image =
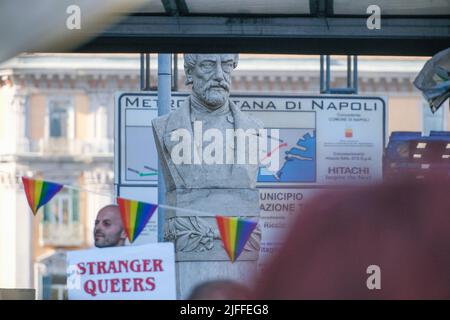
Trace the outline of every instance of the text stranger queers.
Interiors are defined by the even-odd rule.
[[[126,274],[131,273],[143,274],[143,276],[114,278],[90,279],[84,282],[83,286],[83,290],[88,294],[95,296],[100,293],[140,292],[147,291],[153,291],[156,287],[155,278],[152,276],[145,276],[146,273],[163,272],[163,261],[160,259],[134,259],[132,260],[115,260],[107,261],[81,262],[77,264],[77,274],[93,276],[100,275],[113,275],[125,273]]]

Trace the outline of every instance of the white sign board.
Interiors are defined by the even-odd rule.
[[[279,130],[278,144],[274,146],[279,152],[271,152],[272,156],[279,155],[279,170],[272,172],[264,168],[259,169],[257,180],[260,189],[261,203],[279,204],[284,201],[297,201],[295,200],[268,200],[263,198],[266,193],[288,194],[299,192],[303,194],[302,202],[321,191],[339,184],[371,183],[382,179],[382,159],[386,133],[386,99],[379,97],[333,95],[307,96],[291,95],[262,95],[236,94],[230,98],[242,111],[247,112],[262,120],[266,128]],[[123,93],[117,95],[116,108],[116,169],[115,173],[117,189],[119,194],[126,189],[127,194],[132,194],[134,189],[141,196],[147,195],[151,202],[157,201],[157,192],[149,190],[157,187],[157,177],[154,173],[157,168],[157,157],[150,120],[157,116],[157,93]],[[261,206],[262,241],[261,256],[273,251],[273,247],[280,243],[277,235],[282,228],[274,227],[287,224],[279,222],[288,216],[288,212],[298,212],[295,208],[280,211]],[[177,108],[187,97],[189,93],[172,93],[172,109]]]
[[[176,299],[175,280],[175,268],[174,247],[172,243],[156,243],[145,245],[71,251],[67,252],[67,284],[69,300],[83,300],[87,299],[106,300],[127,300],[131,299],[152,300],[169,300]]]
[[[385,99],[377,97],[344,96],[338,95],[330,96],[325,95],[316,97],[300,96],[266,96],[256,99],[238,102],[241,110],[246,110],[262,120],[266,128],[279,128],[279,170],[273,173],[261,167],[258,176],[258,185],[260,192],[261,224],[262,237],[258,268],[263,268],[265,263],[283,244],[288,227],[296,216],[302,210],[303,204],[327,189],[330,189],[337,185],[348,184],[371,183],[382,179],[382,159],[386,133],[385,114]]]
[[[375,98],[352,96],[320,96],[316,97],[296,96],[265,96],[237,103],[241,110],[247,111],[264,122],[265,127],[279,129],[279,141],[278,150],[280,169],[274,173],[261,168],[258,177],[258,186],[322,186],[349,183],[374,181],[382,178],[382,160],[385,132],[385,101],[381,98]]]
[[[115,169],[115,184],[117,196],[150,203],[158,203],[157,185],[158,175],[157,177],[158,160],[156,148],[153,138],[153,133],[151,124],[151,120],[157,116],[156,94],[140,93],[120,93],[116,94],[115,113],[115,151],[114,155]],[[133,245],[138,245],[157,242],[157,215],[157,210]]]
[[[341,96],[289,96],[235,95],[230,98],[242,111],[249,112],[261,119],[267,128],[280,130],[279,144],[280,170],[274,174],[262,168],[258,176],[258,183],[262,186],[332,185],[337,183],[374,181],[382,177],[382,158],[385,135],[385,99],[378,97]],[[157,116],[157,93],[122,93],[117,95],[116,108],[116,183],[119,189],[124,186],[141,187],[157,187],[157,153],[150,121]],[[187,93],[172,93],[172,108],[176,109],[187,96]]]

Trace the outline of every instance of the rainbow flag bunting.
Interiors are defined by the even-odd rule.
[[[49,202],[63,187],[63,185],[46,181],[22,177],[22,180],[24,187],[28,203],[35,216],[39,208]]]
[[[117,202],[119,206],[124,227],[127,234],[128,238],[131,243],[135,241],[135,240],[140,234],[158,206],[158,205],[146,203],[138,201],[133,200],[125,199],[118,197]]]
[[[224,248],[233,263],[239,257],[243,250],[251,234],[255,228],[257,224],[256,222],[235,217],[216,216],[216,218],[219,229],[221,235]]]

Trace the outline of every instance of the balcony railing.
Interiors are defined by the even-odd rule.
[[[83,225],[79,223],[62,224],[42,223],[40,225],[40,244],[44,246],[54,246],[58,247],[75,246],[81,246],[84,242]]]

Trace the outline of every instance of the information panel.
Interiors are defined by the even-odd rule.
[[[243,111],[250,113],[261,120],[267,129],[278,129],[278,136],[270,143],[271,149],[267,153],[267,157],[278,156],[279,165],[273,172],[264,166],[259,169],[257,180],[260,191],[262,240],[261,245],[261,262],[282,243],[283,226],[288,225],[288,218],[298,211],[298,206],[319,192],[339,184],[353,184],[374,182],[382,179],[382,159],[386,133],[386,99],[381,97],[330,95],[311,96],[234,94],[230,99]],[[116,97],[116,124],[115,181],[118,194],[123,196],[153,203],[157,203],[157,190],[158,164],[156,147],[154,142],[151,120],[157,116],[157,93],[132,93],[118,93]],[[144,231],[140,242],[156,242],[156,214]],[[172,93],[171,110],[178,108],[187,97],[188,93]]]

